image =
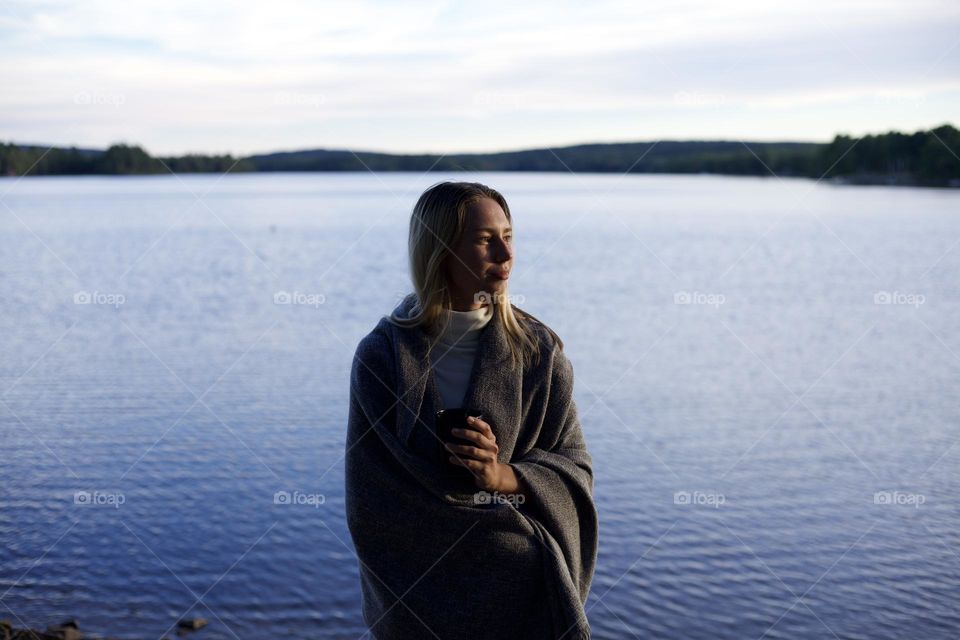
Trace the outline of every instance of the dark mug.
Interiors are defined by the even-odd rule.
[[[437,444],[440,450],[439,458],[443,469],[447,469],[447,476],[453,479],[462,480],[468,480],[472,483],[475,472],[472,470],[450,461],[449,458],[456,453],[446,448],[447,443],[470,445],[476,445],[473,441],[459,437],[451,433],[452,429],[468,429],[467,417],[484,418],[481,410],[466,408],[450,408],[436,411],[436,434],[439,440]]]

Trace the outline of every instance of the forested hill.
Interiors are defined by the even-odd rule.
[[[589,144],[547,149],[537,149],[481,154],[419,155],[397,155],[336,150],[323,150],[275,153],[250,157],[260,171],[325,171],[370,169],[377,171],[403,170],[424,171],[431,168],[441,171],[541,171],[671,173],[725,173],[744,174],[761,173],[763,168],[743,143],[730,141],[662,141],[656,142]],[[760,156],[770,160],[787,175],[804,175],[823,144],[782,142],[778,143],[746,143]]]
[[[172,157],[154,157],[138,146],[118,144],[103,150],[47,147],[0,143],[0,175],[76,175],[93,174],[116,175],[208,172],[347,171],[555,171],[627,173],[700,173],[765,176],[770,175],[824,178],[859,183],[908,184],[960,187],[960,131],[947,123],[937,128],[909,133],[891,132],[857,138],[839,135],[830,143],[709,141],[659,141],[584,145],[492,153],[425,154],[415,155],[320,149],[262,154],[236,158],[230,155],[188,155]]]

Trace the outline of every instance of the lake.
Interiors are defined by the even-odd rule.
[[[502,191],[512,208],[517,256],[509,287],[515,302],[558,332],[575,369],[575,398],[594,466],[601,546],[587,612],[596,638],[955,638],[960,630],[960,277],[960,191],[835,185],[797,179],[658,175],[324,173],[0,179],[0,332],[0,434],[0,618],[39,628],[75,616],[83,630],[125,638],[171,637],[180,617],[204,617],[211,623],[197,638],[362,637],[358,573],[344,514],[343,463],[350,365],[356,344],[408,290],[406,238],[410,209],[422,190],[440,179],[479,180]]]

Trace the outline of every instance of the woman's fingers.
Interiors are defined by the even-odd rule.
[[[482,442],[484,438],[492,443],[496,443],[496,438],[492,431],[491,427],[486,422],[472,417],[468,419],[468,428],[464,429],[460,428],[451,429],[451,433],[476,442]]]
[[[488,450],[468,445],[464,445],[453,443],[446,443],[446,448],[453,452],[477,458],[483,458],[488,452]]]
[[[479,431],[472,429],[461,429],[455,428],[451,430],[451,434],[477,443],[483,445],[492,444],[496,443],[493,439],[489,438]]]
[[[493,441],[495,441],[495,437],[489,424],[481,419],[472,416],[467,418],[468,425],[479,431],[488,438]]]
[[[449,451],[462,455],[469,456],[478,460],[485,460],[489,461],[496,460],[496,452],[489,449],[484,449],[468,445],[463,445],[452,443],[446,443],[445,446]]]
[[[483,473],[485,467],[488,463],[483,461],[475,460],[471,458],[458,458],[452,455],[449,459],[451,463],[468,468],[469,469],[476,472]]]
[[[499,452],[499,448],[495,441],[488,438],[476,431],[472,430],[452,429],[450,434],[472,441],[480,448],[491,451],[495,455]],[[450,443],[454,445],[459,443]]]
[[[495,437],[489,425],[484,421],[470,417],[468,421],[468,428],[453,428],[450,434],[472,442],[477,446],[448,442],[444,444],[445,448],[454,454],[450,456],[450,462],[482,473],[488,466],[497,464],[498,459],[499,447],[496,443]]]

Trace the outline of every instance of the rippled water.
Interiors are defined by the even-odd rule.
[[[160,638],[181,616],[203,616],[212,622],[197,638],[358,637],[364,635],[356,561],[344,519],[342,461],[352,349],[408,288],[405,241],[409,209],[423,188],[442,178],[477,179],[503,190],[514,212],[517,258],[510,293],[563,337],[576,374],[575,395],[593,460],[601,530],[599,561],[587,609],[596,638],[954,638],[960,628],[960,408],[955,394],[960,380],[960,193],[937,190],[816,185],[809,181],[698,176],[601,176],[553,174],[286,174],[176,177],[0,179],[0,292],[3,302],[0,395],[0,617],[38,627],[76,616],[83,629],[128,638]],[[298,496],[300,504],[274,504],[278,490]],[[295,304],[274,304],[280,291],[291,293]],[[75,503],[85,490],[96,504]],[[74,303],[85,291],[92,304]]]

